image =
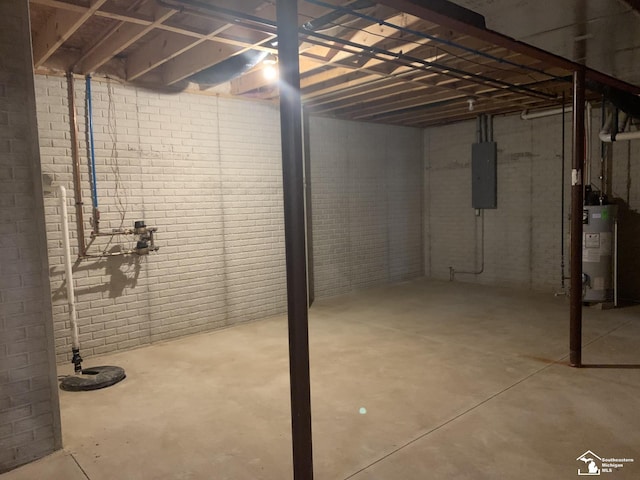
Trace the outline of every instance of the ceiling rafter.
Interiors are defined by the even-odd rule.
[[[300,85],[305,105],[318,114],[360,120],[418,126],[472,118],[479,113],[504,112],[555,105],[561,95],[569,92],[572,69],[579,68],[574,63],[486,29],[479,15],[455,16],[461,10],[445,0],[375,0],[374,5],[360,10],[351,10],[354,0],[300,0]],[[224,68],[207,69],[249,49],[277,53],[274,1],[270,0],[215,0],[137,0],[125,10],[125,0],[30,0],[34,20],[33,37],[37,65],[50,71],[70,65],[79,73],[107,72],[147,87],[186,86],[185,80],[204,83],[225,76]],[[267,83],[259,65],[230,83],[231,94],[272,100],[279,95],[278,83]],[[587,69],[587,78],[632,93],[640,92],[639,88]],[[470,111],[467,100],[475,99],[474,111]],[[239,64],[231,75],[245,67]],[[192,76],[206,69],[204,75]]]
[[[83,12],[78,12],[63,10],[56,10],[52,17],[48,18],[43,29],[39,30],[34,36],[33,43],[33,51],[34,65],[36,68],[42,66],[60,46],[74,34],[107,0],[92,0],[89,7]]]
[[[93,72],[131,45],[158,26],[163,23],[177,13],[177,10],[168,8],[153,4],[152,11],[153,22],[148,25],[141,25],[120,21],[118,25],[101,38],[90,48],[81,57],[74,66],[75,71],[85,74]]]

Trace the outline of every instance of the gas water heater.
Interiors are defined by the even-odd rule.
[[[615,298],[617,266],[617,205],[585,205],[583,209],[583,255],[582,259],[583,279],[583,302],[606,303],[615,302]]]

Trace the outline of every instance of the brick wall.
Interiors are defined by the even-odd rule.
[[[494,122],[494,137],[498,147],[498,209],[484,211],[485,233],[485,267],[482,275],[456,274],[457,281],[516,286],[551,292],[559,291],[561,284],[561,180],[562,130],[561,115],[526,121],[514,115],[495,117]],[[471,206],[471,144],[476,141],[476,122],[464,122],[448,126],[426,129],[425,134],[426,167],[425,177],[425,272],[434,278],[449,279],[449,266],[457,270],[476,271],[481,267],[482,218],[477,216]],[[640,253],[634,240],[640,232],[638,209],[640,205],[640,154],[637,143],[614,143],[614,158],[611,176],[613,199],[624,206],[620,239],[621,258],[620,265],[621,295],[631,298],[640,298],[638,275]],[[568,246],[571,152],[571,115],[567,113],[565,147],[565,273],[569,273]],[[592,162],[592,183],[600,187],[600,143],[597,137],[600,123],[600,110],[593,110]]]
[[[0,473],[49,453],[61,447],[60,425],[48,279],[42,191],[38,154],[34,91],[27,0],[6,0],[0,3]]]
[[[561,238],[561,158],[562,144],[560,116],[525,121],[516,116],[494,117],[494,136],[498,149],[497,210],[484,210],[480,217],[471,206],[471,144],[476,141],[476,125],[474,121],[429,129],[425,132],[427,153],[426,194],[429,210],[425,247],[429,256],[428,273],[434,278],[449,279],[449,266],[457,271],[478,272],[482,266],[482,236],[484,220],[484,272],[479,275],[456,273],[456,281],[515,286],[550,291],[560,288]],[[570,170],[570,116],[567,114],[566,161],[566,175]],[[565,211],[569,212],[569,204],[565,203]],[[566,199],[568,203],[569,193],[567,188]]]
[[[84,260],[74,267],[81,343],[84,356],[114,351],[280,313],[286,309],[284,242],[279,117],[275,105],[184,93],[171,95],[127,87],[101,79],[93,79],[94,129],[102,232],[120,226],[122,217],[126,228],[139,218],[159,228],[157,236],[160,252],[145,257],[129,256]],[[311,119],[312,173],[316,251],[336,250],[344,240],[354,247],[354,258],[347,262],[321,255],[315,259],[317,296],[346,292],[355,287],[402,279],[421,274],[420,181],[421,133],[415,130]],[[72,193],[72,169],[69,119],[65,78],[37,77],[38,110],[43,171],[53,186],[63,184]],[[57,199],[52,195],[46,198],[49,248],[58,362],[67,362],[70,350]],[[91,215],[85,132],[85,84],[80,78],[75,87],[82,152],[81,167],[86,220]],[[347,210],[337,210],[323,200],[335,180],[342,181],[342,167],[348,163],[351,172],[341,196],[344,201],[351,197]],[[323,218],[350,224],[347,236],[325,235]],[[96,239],[89,252],[113,251],[122,239]],[[345,265],[349,267],[346,283],[328,288]],[[326,148],[343,148],[349,157],[326,156]],[[349,133],[338,141],[326,128]],[[75,222],[73,199],[69,200],[70,222]]]
[[[422,130],[315,118],[311,122],[312,137],[310,141],[315,279],[316,294],[321,297],[387,282],[409,279],[423,274],[421,213],[422,209]]]

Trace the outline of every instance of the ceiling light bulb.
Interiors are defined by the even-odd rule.
[[[469,98],[467,101],[469,106],[468,108],[470,112],[474,110],[474,108],[475,100],[473,98]]]
[[[278,74],[277,68],[273,65],[266,65],[263,69],[263,74],[265,78],[265,79],[270,80],[268,81],[274,80],[277,78]]]

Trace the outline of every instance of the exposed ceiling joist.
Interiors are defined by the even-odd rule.
[[[141,25],[124,22],[122,22],[108,35],[100,40],[92,47],[88,51],[77,63],[74,70],[80,73],[86,74],[95,71],[104,64],[158,26],[177,13],[177,10],[154,5],[153,12],[153,22],[148,25]]]
[[[444,0],[374,0],[370,3],[351,0],[299,0],[301,92],[306,106],[316,113],[350,119],[419,126],[472,118],[481,113],[495,113],[555,105],[564,94],[570,94],[572,71],[585,67],[485,28],[483,17]],[[276,53],[275,7],[272,0],[205,0],[137,0],[128,4],[123,0],[105,0],[88,4],[88,0],[31,0],[34,45],[50,45],[43,38],[66,39],[46,47],[49,59],[40,62],[48,70],[76,64],[75,70],[83,73],[104,71],[149,88],[171,85],[180,88],[190,82],[200,83],[202,88],[239,75],[230,85],[232,94],[271,100],[279,95],[278,83],[264,79],[259,51]],[[635,93],[640,89],[587,68],[587,76],[600,95],[604,90],[594,82]],[[475,99],[474,110],[469,111],[469,98]],[[50,22],[57,17],[63,22]]]
[[[585,67],[584,66],[554,54],[499,33],[479,26],[473,23],[468,23],[463,19],[447,15],[445,8],[437,4],[448,4],[452,3],[442,0],[432,0],[428,2],[416,0],[377,0],[383,4],[411,14],[442,26],[446,26],[456,31],[497,46],[502,46],[520,54],[538,59],[549,65],[562,68],[572,72]],[[632,85],[610,76],[591,69],[586,69],[587,78],[597,82],[635,94],[640,94],[640,87]]]
[[[107,0],[92,0],[90,5],[84,12],[76,12],[64,10],[56,10],[51,18],[48,18],[44,28],[36,32],[33,41],[33,51],[34,65],[36,68],[42,66],[60,46],[74,34]]]

